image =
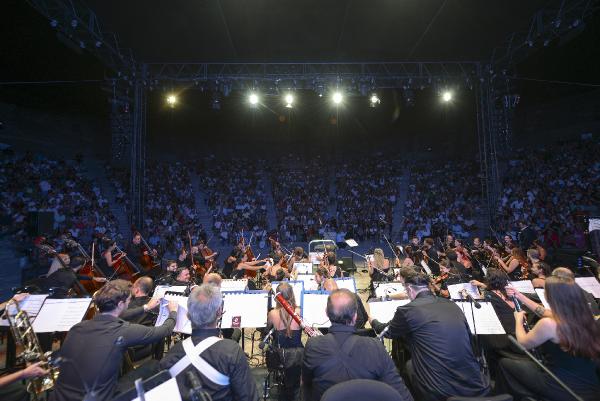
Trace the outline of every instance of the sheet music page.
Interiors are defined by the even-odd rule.
[[[68,298],[66,299],[46,299],[44,303],[32,325],[34,332],[38,333],[53,332],[66,332],[73,326],[81,321],[88,310],[92,300],[91,298]]]
[[[377,301],[367,302],[369,309],[369,316],[374,319],[378,320],[380,322],[385,323],[391,321],[398,307],[405,305],[412,301],[408,299],[404,300]]]
[[[339,289],[340,289],[344,288],[349,290],[354,293],[357,293],[355,279],[352,277],[349,277],[345,278],[335,278],[334,280],[337,284]]]
[[[176,378],[173,378],[167,381],[144,393],[144,397],[145,401],[162,401],[166,400],[173,401],[182,401]],[[137,397],[131,401],[140,401],[140,397]]]
[[[405,288],[403,283],[399,282],[374,282],[373,285],[375,289],[375,296],[381,298],[381,297],[385,298],[386,296],[398,293],[406,293]]]
[[[312,263],[306,262],[297,262],[293,264],[293,268],[296,269],[297,273],[300,274],[312,274],[313,272],[313,267]]]
[[[358,246],[358,243],[353,239],[347,239],[349,240],[345,240],[345,243],[350,247],[354,247]]]
[[[311,275],[304,275],[300,274],[296,277],[298,281],[303,281],[304,283],[304,291],[313,291],[318,289],[318,284],[316,283],[314,275],[310,274]]]
[[[522,293],[535,294],[535,290],[531,281],[529,280],[520,280],[518,281],[510,281],[510,285],[517,290]]]
[[[248,285],[248,279],[223,279],[221,283],[221,290],[222,292],[229,291],[244,291],[247,289]]]
[[[168,306],[168,301],[176,301],[178,305],[176,324],[174,330],[176,332],[187,334],[191,334],[191,323],[187,316],[187,303],[188,297],[182,295],[170,294],[166,294],[160,304],[159,314],[155,326],[161,326],[168,317],[169,313]]]
[[[427,264],[423,259],[421,262],[421,265],[427,274],[430,275],[432,274],[431,270]]]
[[[28,295],[24,300],[19,303],[20,310],[26,311],[31,321],[33,321],[39,312],[45,300],[49,295],[47,294]],[[0,326],[4,326],[8,327],[9,323],[7,319],[0,318]]]
[[[319,265],[320,262],[319,258],[320,259],[323,253],[324,252],[309,252],[309,257],[310,263]]]
[[[600,230],[600,218],[591,218],[589,219],[588,230],[590,233],[595,230]]]
[[[156,286],[155,290],[153,294],[153,298],[164,298],[166,292],[175,292],[183,294],[187,288],[187,286],[177,286],[159,285],[161,286]]]
[[[550,307],[546,299],[545,294],[545,290],[540,288],[536,288],[535,291],[544,307],[548,309],[550,309]]]
[[[265,327],[267,322],[268,302],[269,295],[267,291],[260,291],[251,293],[223,293],[224,303],[224,312],[221,324],[221,328],[230,328],[234,327],[245,328],[254,328]]]
[[[302,309],[302,293],[304,290],[304,282],[300,280],[294,281],[284,281],[289,284],[293,287],[294,296],[296,303]],[[272,288],[273,292],[272,297],[272,306],[274,307],[276,304],[275,298],[275,294],[277,291],[277,286],[282,282],[274,281],[270,284],[272,284]]]
[[[469,283],[457,283],[459,284],[448,285],[448,289],[451,299],[457,300],[461,300],[463,299],[460,293],[465,288],[469,294],[475,299],[483,299],[482,295],[479,292],[477,287]]]
[[[469,302],[456,302],[463,312],[469,325],[472,334],[492,335],[497,334],[506,334],[494,309],[490,302],[478,302],[482,306],[479,309],[475,307]],[[474,312],[475,323],[476,327],[474,328],[473,316],[472,311]]]
[[[331,323],[326,314],[327,299],[329,295],[328,293],[305,293],[303,295],[304,299],[301,314],[307,325],[314,327],[330,327]]]
[[[583,289],[588,292],[592,294],[596,299],[600,298],[600,284],[595,277],[579,277],[575,279],[576,283]]]

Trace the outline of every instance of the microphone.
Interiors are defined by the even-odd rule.
[[[274,332],[275,331],[275,327],[272,327],[271,329],[259,344],[259,349],[263,350],[267,344],[267,342]]]
[[[466,299],[475,306],[475,308],[479,309],[481,308],[481,304],[470,295],[467,291],[463,289],[461,292],[462,297]]]
[[[377,335],[377,339],[382,341],[384,336],[386,335],[390,328],[390,326],[388,325]]]

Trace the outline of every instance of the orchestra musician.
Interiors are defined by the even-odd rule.
[[[495,258],[500,267],[505,270],[509,277],[511,281],[516,281],[526,279],[528,276],[528,271],[529,265],[525,253],[521,249],[517,247],[513,247],[510,252],[510,257],[506,263],[501,257],[497,256]]]
[[[448,285],[458,284],[464,281],[463,280],[456,267],[451,265],[451,262],[446,258],[440,258],[440,275],[432,280],[431,283],[434,291],[436,295],[446,298],[451,298],[448,290]]]
[[[172,283],[175,279],[175,275],[178,268],[177,261],[173,260],[168,260],[166,263],[166,267],[164,272],[155,280],[158,285],[172,285]]]
[[[342,270],[337,264],[335,252],[331,251],[328,251],[325,258],[321,258],[319,266],[324,267],[328,270],[329,276],[331,278],[337,278],[342,277]]]
[[[426,257],[426,262],[433,275],[437,276],[440,274],[439,267],[439,258],[438,253],[434,245],[434,240],[431,238],[425,238],[423,242],[424,243],[422,253]]]
[[[157,249],[148,249],[142,242],[142,238],[141,233],[136,231],[133,235],[131,242],[128,246],[126,251],[129,256],[129,258],[136,266],[138,271],[142,271],[151,269],[155,266],[153,266],[152,258],[157,256]],[[148,257],[149,261],[148,266],[143,266],[142,262],[144,257]]]
[[[103,286],[93,297],[98,312],[92,320],[87,320],[74,325],[70,330],[57,355],[72,363],[65,363],[61,365],[59,377],[49,397],[49,401],[61,401],[80,400],[86,398],[88,392],[94,392],[95,400],[107,401],[113,398],[124,353],[129,347],[154,343],[171,334],[176,323],[178,304],[172,301],[168,303],[169,316],[161,326],[149,327],[124,321],[118,317],[127,308],[131,298],[130,283],[124,280],[114,280]]]
[[[188,266],[184,266],[178,268],[175,273],[175,279],[173,280],[171,285],[176,286],[187,286],[191,284],[194,284],[192,280],[192,277],[190,269],[192,269]]]
[[[371,277],[371,281],[386,281],[390,280],[390,265],[389,260],[386,259],[384,255],[383,249],[379,248],[375,248],[373,255],[373,260],[368,260],[367,265],[369,276]]]
[[[404,247],[404,252],[405,256],[401,263],[399,267],[405,267],[414,266],[416,263],[416,258],[414,254],[414,250],[412,245],[408,245]]]
[[[104,238],[102,241],[104,250],[101,254],[100,262],[99,260],[98,265],[100,269],[101,269],[106,277],[112,277],[115,272],[115,268],[121,263],[125,263],[126,253],[123,252],[119,253],[117,257],[113,258],[113,252],[116,250],[117,246],[115,241],[109,238]],[[123,273],[121,271],[117,272],[117,276],[119,276]]]

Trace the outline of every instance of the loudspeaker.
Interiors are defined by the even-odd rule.
[[[54,220],[54,213],[45,211],[41,212],[39,211],[37,212],[29,212],[27,218],[27,234],[30,236],[38,236],[42,234],[50,234],[53,232]]]

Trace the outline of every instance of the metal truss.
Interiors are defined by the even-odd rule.
[[[95,13],[80,0],[26,0],[32,7],[49,20],[50,25],[71,41],[73,45],[90,52],[98,58],[107,66],[115,71],[120,78],[129,79],[135,74],[136,63],[130,50],[121,48],[116,35],[104,31]]]
[[[130,156],[130,183],[131,209],[130,222],[139,230],[143,228],[144,216],[145,194],[145,171],[146,149],[147,106],[147,91],[142,82],[137,80],[134,89],[134,106],[132,138]]]
[[[583,31],[587,19],[600,9],[599,0],[553,0],[550,5],[536,12],[532,17],[528,31],[514,32],[509,36],[504,44],[494,49],[490,62],[490,68],[492,72],[499,72],[508,70],[515,64],[525,59],[533,49],[545,46],[558,39],[568,40]]]
[[[262,85],[266,82],[297,89],[318,89],[322,86],[347,84],[349,80],[356,85],[364,85],[367,89],[429,86],[436,83],[445,83],[460,82],[470,84],[482,74],[481,64],[477,62],[351,62],[347,63],[147,63],[149,84],[169,82],[180,83],[210,83],[255,86]]]

